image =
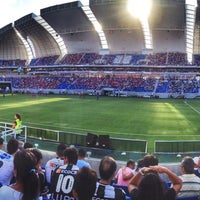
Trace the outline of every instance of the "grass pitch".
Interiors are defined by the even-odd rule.
[[[153,140],[200,140],[200,100],[166,99],[144,99],[130,98],[108,97],[100,97],[98,101],[95,96],[86,96],[82,97],[76,96],[57,95],[37,96],[33,97],[30,95],[7,95],[5,98],[0,95],[0,121],[13,123],[14,119],[14,114],[17,113],[21,114],[24,125],[59,130],[81,133],[93,133],[98,135],[107,134],[112,137],[148,140],[149,148],[153,150]]]

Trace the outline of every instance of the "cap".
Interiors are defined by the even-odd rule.
[[[199,159],[199,157],[194,157],[193,160],[196,165],[198,165]]]

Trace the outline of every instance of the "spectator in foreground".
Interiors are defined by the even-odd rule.
[[[79,168],[80,169],[85,166],[91,168],[90,164],[85,160],[86,154],[86,153],[85,149],[81,148],[78,150],[78,158],[77,165]]]
[[[143,163],[143,159],[139,159],[137,162],[137,164],[134,170],[133,171],[134,176],[143,166],[144,168]]]
[[[73,147],[68,147],[70,148],[66,148],[64,152],[64,165],[61,166],[55,169],[52,175],[51,182],[51,187],[50,185],[51,193],[51,199],[57,199],[61,200],[68,199],[73,199],[73,189],[74,179],[79,169],[76,164],[77,162],[78,157],[78,153],[76,149]]]
[[[25,142],[23,146],[24,149],[33,148],[33,145],[31,143],[27,142]]]
[[[16,178],[16,183],[9,186],[2,186],[0,189],[0,199],[13,200],[36,200],[39,194],[39,181],[38,176],[35,169],[36,161],[34,154],[29,151],[23,150],[17,152],[14,158],[14,171]]]
[[[124,200],[126,199],[126,195],[124,191],[122,189],[111,186],[111,183],[116,171],[117,167],[116,161],[111,157],[107,156],[105,156],[101,161],[99,166],[99,170],[100,178],[99,182],[97,182],[94,196],[96,199],[107,200],[105,199],[114,200]]]
[[[152,154],[148,154],[144,156],[143,159],[143,166],[145,167],[154,166],[158,165],[158,161],[159,162],[157,157]]]
[[[42,162],[42,154],[40,150],[36,148],[29,148],[26,150],[32,152],[35,156],[37,163],[36,161],[36,166],[35,166],[40,182],[40,196],[46,195],[46,194],[48,191],[46,185],[47,187],[45,175],[43,171],[41,166]]]
[[[14,157],[18,150],[19,144],[17,140],[13,138],[9,140],[7,144],[7,152],[0,150],[0,184],[3,185],[8,185],[10,184],[12,179],[14,175],[13,173],[14,171],[14,166],[13,161]]]
[[[97,176],[96,172],[92,169],[87,167],[82,167],[78,172],[75,178],[75,180],[73,190],[73,197],[74,195],[75,199],[82,200],[91,200],[94,194],[96,188]]]
[[[200,157],[194,157],[193,160],[195,165],[194,166],[194,174],[200,178]]]
[[[4,139],[0,137],[0,149],[3,149],[4,141]]]
[[[180,177],[182,181],[182,186],[180,192],[178,193],[178,197],[184,197],[195,196],[199,196],[200,194],[200,178],[194,174],[194,162],[192,158],[190,157],[184,157],[181,163],[181,169],[182,175]]]
[[[56,153],[56,157],[51,159],[48,161],[47,162],[45,166],[45,170],[46,180],[49,185],[51,182],[51,177],[54,170],[58,167],[64,165],[64,150],[65,150],[67,146],[63,143],[60,143],[57,147]]]
[[[124,166],[118,170],[118,171],[115,177],[115,182],[120,185],[128,186],[129,182],[133,176],[134,176],[133,171],[135,167],[135,162],[133,160],[129,159],[126,164],[126,166]]]
[[[168,168],[160,166],[151,166],[149,167],[144,167],[140,169],[138,173],[134,176],[130,182],[128,187],[130,196],[132,200],[175,200],[176,196],[180,189],[182,185],[182,181],[181,180],[175,173],[171,172]],[[162,181],[159,176],[159,173],[163,173],[167,174],[169,179],[172,183],[172,188],[168,188],[167,192],[162,186]]]

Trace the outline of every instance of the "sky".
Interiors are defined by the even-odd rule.
[[[1,28],[9,24],[10,23],[12,23],[17,20],[26,15],[31,13],[35,13],[36,15],[40,15],[40,9],[54,5],[58,5],[60,4],[75,1],[73,0],[5,0],[1,3],[0,10],[0,28]]]

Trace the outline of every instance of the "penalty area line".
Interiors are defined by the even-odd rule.
[[[188,106],[194,111],[199,114],[200,114],[200,111],[199,111],[192,106],[186,101],[184,101],[184,105],[185,104]]]

